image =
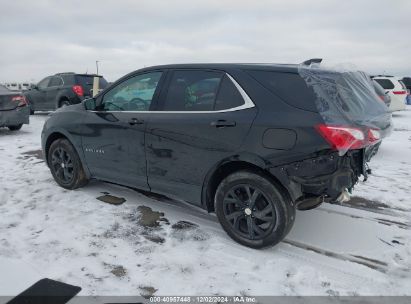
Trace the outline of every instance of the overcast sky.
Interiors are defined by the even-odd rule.
[[[273,1],[257,0],[253,1],[199,0],[114,0],[110,1],[86,0],[78,1],[64,0],[0,0],[0,81],[15,81],[40,80],[45,76],[59,72],[96,72],[95,61],[100,60],[100,71],[110,82],[129,72],[145,66],[169,63],[204,62],[258,62],[297,63],[313,57],[322,57],[327,64],[350,63],[371,73],[388,73],[401,76],[411,75],[411,0],[363,0],[351,1],[335,0]]]

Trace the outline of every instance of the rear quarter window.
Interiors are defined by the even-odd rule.
[[[72,75],[61,75],[61,77],[63,80],[65,85],[74,85],[74,76]]]
[[[255,79],[270,91],[292,106],[308,111],[317,112],[317,108],[315,102],[316,96],[312,88],[309,88],[304,80],[297,73],[291,73],[271,71],[249,70],[248,73]]]

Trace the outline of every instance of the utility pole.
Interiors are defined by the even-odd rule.
[[[97,73],[95,77],[94,75],[93,84],[93,92],[92,96],[94,97],[95,96],[99,93],[99,79],[98,74],[99,76],[98,65],[99,61],[97,59],[96,62],[96,71]]]

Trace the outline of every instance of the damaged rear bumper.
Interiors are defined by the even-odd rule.
[[[22,124],[29,124],[29,120],[30,110],[28,106],[23,106],[25,107],[19,107],[15,109],[11,110],[1,110],[0,113],[0,127],[14,126]]]
[[[378,149],[378,144],[361,150],[350,150],[344,156],[339,156],[337,152],[330,151],[319,153],[314,157],[283,165],[270,168],[269,170],[273,175],[277,177],[288,190],[293,201],[297,203],[309,200],[312,205],[319,204],[323,201],[334,201],[338,199],[342,193],[348,189],[350,191],[358,181],[361,176],[367,177],[369,170],[366,164]]]

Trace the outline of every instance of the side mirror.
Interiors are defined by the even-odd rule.
[[[96,109],[96,102],[94,98],[90,98],[83,101],[86,111],[87,110],[91,110],[92,111]]]

